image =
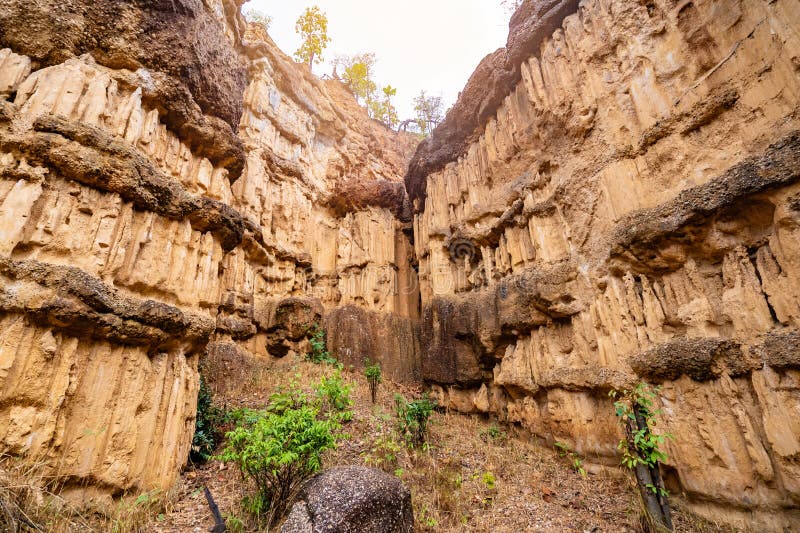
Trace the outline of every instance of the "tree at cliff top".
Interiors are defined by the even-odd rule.
[[[344,69],[342,79],[354,95],[359,103],[363,103],[366,107],[370,117],[380,121],[392,129],[398,122],[397,111],[392,102],[392,98],[396,95],[397,90],[390,85],[383,87],[379,92],[377,84],[372,79],[375,55],[371,53],[355,54],[351,57],[345,56],[338,56],[334,62],[334,70],[340,67]]]
[[[373,70],[376,59],[374,53],[361,53],[351,57],[345,56],[338,56],[334,62],[334,68],[343,67],[342,80],[352,92],[359,103],[368,102],[377,89],[377,85],[372,79]]]
[[[266,32],[268,32],[273,20],[272,17],[261,11],[252,8],[242,11],[244,16],[248,23],[260,25],[264,30]]]
[[[418,96],[414,98],[414,109],[417,115],[416,122],[422,134],[426,136],[430,135],[436,127],[444,118],[442,96],[428,96],[423,89]]]
[[[295,52],[294,56],[297,61],[307,64],[311,68],[316,63],[323,62],[322,53],[329,43],[330,39],[327,34],[328,26],[328,20],[326,15],[320,10],[318,6],[314,6],[307,9],[298,19],[296,23],[295,29],[302,39],[302,43],[299,49]]]
[[[390,84],[382,89],[383,95],[378,99],[372,100],[368,105],[368,110],[371,117],[382,122],[392,129],[398,124],[398,116],[397,111],[391,100],[397,93],[397,89],[392,87]]]

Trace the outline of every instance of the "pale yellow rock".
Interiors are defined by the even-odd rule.
[[[776,369],[757,357],[768,335],[784,335],[798,327],[800,195],[796,177],[800,104],[798,69],[800,5],[794,0],[766,3],[743,0],[680,3],[585,2],[521,65],[521,79],[456,159],[434,167],[423,177],[425,193],[415,198],[414,231],[423,313],[422,375],[443,388],[468,380],[473,402],[465,401],[463,390],[446,394],[448,405],[469,412],[486,408],[488,390],[497,389],[506,401],[489,402],[494,415],[523,425],[546,439],[563,441],[598,461],[614,461],[620,433],[607,392],[647,379],[663,382],[664,424],[677,439],[669,444],[669,482],[690,495],[690,506],[714,519],[773,531],[800,527],[796,510],[797,472],[789,457],[795,457],[800,431],[790,419],[797,407],[796,362]],[[686,377],[638,376],[631,359],[680,339],[729,339],[738,345],[733,367],[710,362],[715,377],[699,382]],[[575,275],[567,281],[554,281],[553,297],[544,298],[542,288],[554,266],[568,260]],[[455,243],[475,249],[467,261],[452,254]],[[757,169],[775,168],[781,158],[786,164],[770,176]],[[537,302],[530,307],[514,292],[528,295]],[[678,362],[664,361],[665,367],[683,373]]]

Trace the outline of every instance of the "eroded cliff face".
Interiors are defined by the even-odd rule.
[[[169,487],[185,462],[193,433],[200,356],[277,357],[303,350],[309,327],[319,322],[335,332],[328,344],[348,362],[359,365],[364,357],[383,361],[395,379],[418,379],[415,325],[419,309],[410,239],[410,211],[402,180],[413,144],[369,119],[339,83],[319,81],[283,55],[265,35],[247,31],[236,1],[173,0],[131,3],[0,1],[0,169],[0,452],[25,456],[47,465],[72,499],[100,502],[122,494]]]
[[[467,412],[491,412],[599,460],[615,461],[619,432],[608,390],[629,387],[642,380],[661,384],[665,429],[677,437],[668,443],[667,483],[674,493],[685,495],[698,512],[735,523],[774,530],[799,526],[800,361],[797,343],[800,307],[800,4],[796,0],[652,1],[527,1],[513,19],[508,48],[485,59],[442,126],[418,150],[405,181],[414,206],[414,230],[422,297],[422,374],[448,406]]]
[[[429,382],[444,404],[462,411],[492,413],[599,461],[615,462],[619,431],[608,392],[644,380],[661,385],[666,430],[677,436],[668,446],[667,483],[698,511],[715,518],[775,530],[798,526],[800,427],[800,8],[798,0],[633,1],[528,0],[513,17],[508,46],[484,60],[439,130],[417,150],[402,184],[413,144],[370,120],[338,82],[319,80],[281,53],[264,33],[245,25],[233,0],[181,0],[136,2],[0,1],[0,451],[32,458],[52,467],[68,496],[88,502],[170,485],[187,455],[194,425],[200,356],[225,360],[276,357],[306,351],[309,327],[326,326],[329,349],[349,366],[371,357],[393,380]]]
[[[237,346],[258,355],[303,351],[306,331],[316,323],[327,326],[329,349],[348,365],[360,366],[366,356],[382,363],[392,377],[399,380],[419,379],[415,330],[419,309],[418,287],[413,262],[410,206],[401,180],[414,147],[412,138],[392,132],[369,118],[339,82],[319,80],[279,51],[267,36],[252,27],[247,50],[250,83],[245,92],[245,109],[240,131],[248,155],[244,175],[232,188],[237,209],[262,229],[258,238],[227,257],[223,316],[217,322],[230,319],[235,326],[228,332],[219,331],[218,342],[236,341]],[[241,336],[244,329],[255,334]]]

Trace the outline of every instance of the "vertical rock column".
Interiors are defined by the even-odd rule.
[[[197,2],[175,0],[170,7],[154,1],[125,6],[110,2],[93,2],[74,7],[58,2],[6,2],[0,15],[3,30],[0,57],[0,398],[0,451],[38,461],[62,484],[64,494],[76,500],[101,502],[115,496],[171,486],[187,456],[193,432],[198,384],[197,361],[214,329],[220,290],[220,271],[226,255],[243,241],[244,219],[227,205],[232,199],[231,182],[242,171],[243,151],[231,128],[238,124],[245,73],[231,43],[232,29],[224,15],[232,6],[220,2],[216,11]],[[174,77],[180,69],[197,76]],[[230,94],[212,105],[215,94]],[[195,55],[184,54],[187,43]]]
[[[422,296],[421,354],[423,378],[432,384],[443,401],[462,411],[491,412],[599,461],[615,463],[615,446],[621,436],[608,390],[632,387],[641,380],[661,385],[665,427],[677,438],[668,444],[667,483],[675,493],[686,494],[692,507],[716,520],[779,531],[799,524],[796,459],[800,441],[797,348],[789,348],[800,327],[800,271],[798,267],[800,117],[800,13],[796,0],[756,1],[552,2],[528,0],[513,17],[507,49],[485,59],[443,123],[412,159],[406,182],[414,207],[414,227]]]

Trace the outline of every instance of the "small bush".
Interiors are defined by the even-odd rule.
[[[212,392],[204,377],[201,375],[198,396],[195,432],[193,436],[189,460],[194,463],[203,463],[210,459],[224,434],[222,427],[225,416],[225,412],[214,405]]]
[[[396,413],[398,418],[398,430],[403,437],[410,446],[417,447],[423,445],[426,441],[428,430],[427,430],[430,417],[437,405],[430,400],[427,394],[421,398],[409,402],[402,396],[396,393],[395,398]]]
[[[351,420],[353,415],[351,408],[353,401],[350,397],[353,385],[344,383],[341,377],[341,372],[337,370],[332,377],[323,376],[320,382],[314,389],[317,405],[321,413],[327,414],[329,417],[333,417],[342,422],[347,422]]]
[[[341,369],[342,365],[328,352],[326,345],[326,334],[324,329],[316,324],[308,331],[311,335],[309,339],[311,346],[311,352],[307,356],[308,360],[316,364],[328,364],[337,368]]]
[[[391,434],[379,436],[373,443],[369,451],[362,453],[365,463],[369,466],[380,469],[387,473],[397,473],[398,469],[398,456],[402,449],[401,444],[396,441]]]
[[[368,359],[365,363],[365,367],[364,374],[369,384],[372,404],[375,404],[377,400],[377,392],[379,384],[382,382],[382,372],[379,363],[371,364]]]
[[[281,414],[287,410],[292,409],[296,409],[307,404],[308,400],[306,394],[301,390],[296,382],[292,381],[288,388],[278,387],[277,392],[273,393],[269,398],[269,403],[267,407],[267,411],[272,413]]]
[[[507,436],[506,432],[501,429],[497,424],[492,424],[488,429],[484,430],[479,433],[480,437],[486,442],[490,441],[499,444],[501,444],[507,440]]]
[[[339,426],[334,420],[319,420],[317,408],[307,405],[299,408],[289,408],[280,413],[268,413],[249,425],[242,425],[227,434],[228,443],[220,459],[227,462],[235,462],[244,477],[255,484],[256,493],[245,498],[243,507],[268,528],[272,527],[282,518],[303,482],[321,469],[322,463],[321,454],[335,446],[334,432]]]

